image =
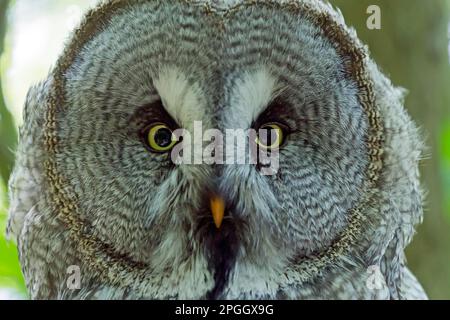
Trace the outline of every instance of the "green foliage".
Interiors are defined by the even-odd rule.
[[[441,137],[441,164],[442,168],[441,168],[443,183],[444,195],[450,195],[450,120],[444,126],[443,131]],[[450,197],[444,197],[445,207],[445,213],[448,220],[450,223]]]
[[[14,162],[14,154],[12,150],[16,143],[17,135],[16,130],[12,116],[6,107],[3,99],[1,82],[0,84],[0,175],[0,288],[6,288],[24,295],[26,291],[25,286],[18,259],[17,249],[14,243],[5,239],[4,232],[5,234],[7,215],[7,208],[6,189],[5,182],[8,178]],[[6,24],[6,9],[9,2],[5,0],[0,0],[0,56],[3,51],[3,39],[5,34]]]
[[[19,263],[17,249],[14,243],[5,239],[4,232],[6,225],[7,214],[6,203],[6,189],[2,180],[0,178],[0,263],[0,287],[10,288],[23,293],[26,291],[24,282]]]
[[[7,181],[14,162],[14,155],[13,150],[16,146],[17,136],[16,130],[13,118],[11,114],[5,105],[2,93],[2,86],[0,80],[0,152],[0,177]],[[7,19],[5,19],[8,1],[1,0],[0,3],[0,56],[3,52],[3,42],[6,31],[6,23]]]

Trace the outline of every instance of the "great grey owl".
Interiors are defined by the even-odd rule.
[[[22,268],[31,299],[401,299],[427,298],[422,288],[405,264],[404,250],[422,217],[422,199],[418,169],[422,146],[419,132],[403,108],[404,90],[395,88],[369,57],[367,48],[360,43],[353,29],[347,27],[340,12],[327,3],[315,0],[259,1],[119,0],[105,2],[87,14],[46,80],[31,89],[27,99],[16,164],[11,180],[9,234],[17,240]],[[193,130],[195,122],[201,122],[202,130],[254,129],[269,128],[270,136],[255,138],[259,148],[278,154],[279,166],[272,174],[261,174],[265,163],[175,163],[170,150],[188,141],[174,136],[175,129]],[[80,285],[73,288],[67,280],[73,270],[79,270]],[[199,138],[201,146],[219,141]]]

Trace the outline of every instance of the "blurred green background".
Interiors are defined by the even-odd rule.
[[[408,264],[424,286],[431,299],[450,299],[450,60],[450,0],[332,0],[331,2],[342,10],[348,24],[353,25],[361,38],[369,47],[373,57],[395,84],[410,90],[405,104],[411,115],[423,130],[429,147],[426,159],[421,166],[423,184],[428,193],[425,205],[425,219],[412,243],[407,250]],[[18,127],[21,123],[21,112],[29,86],[44,78],[59,54],[65,41],[86,10],[99,0],[0,0],[0,299],[19,299],[27,297],[24,282],[22,278],[15,245],[4,238],[7,210],[7,183],[13,163]],[[368,30],[366,23],[369,14],[365,12],[370,5],[378,5],[381,10],[381,30]]]

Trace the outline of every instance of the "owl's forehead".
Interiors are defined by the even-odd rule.
[[[234,101],[247,102],[249,119],[262,110],[269,100],[281,91],[288,92],[292,98],[305,100],[310,96],[317,97],[339,87],[343,77],[344,63],[331,42],[313,22],[301,13],[269,5],[239,6],[229,12],[224,10],[238,1],[212,1],[209,8],[195,2],[173,1],[143,1],[120,9],[110,18],[108,23],[85,44],[67,73],[67,88],[69,99],[73,102],[75,94],[84,98],[76,103],[87,105],[93,101],[112,106],[140,106],[151,102],[160,97],[171,115],[177,118],[177,113],[193,115],[213,113]],[[216,11],[211,13],[213,7]]]

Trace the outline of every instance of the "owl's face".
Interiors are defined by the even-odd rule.
[[[205,266],[219,289],[231,272],[243,270],[243,265],[277,274],[292,259],[321,253],[336,240],[349,223],[349,213],[361,200],[369,159],[367,148],[368,118],[358,99],[358,85],[348,70],[348,58],[337,51],[336,46],[308,15],[295,12],[291,7],[268,4],[240,6],[223,17],[219,8],[210,13],[202,4],[189,4],[182,1],[133,1],[132,5],[119,9],[94,37],[84,44],[65,74],[66,105],[58,110],[56,115],[59,150],[55,160],[77,205],[79,217],[89,226],[86,232],[120,256],[149,266],[154,272],[166,270],[176,273]],[[279,169],[272,175],[263,175],[259,164],[175,164],[171,156],[173,144],[164,140],[171,131],[182,128],[192,132],[195,121],[202,121],[203,130],[217,129],[224,133],[229,129],[258,129],[274,123],[281,129],[282,141],[279,146]],[[220,228],[215,225],[211,210],[211,195],[224,199],[225,212]],[[196,141],[192,144],[209,145],[211,141]]]

